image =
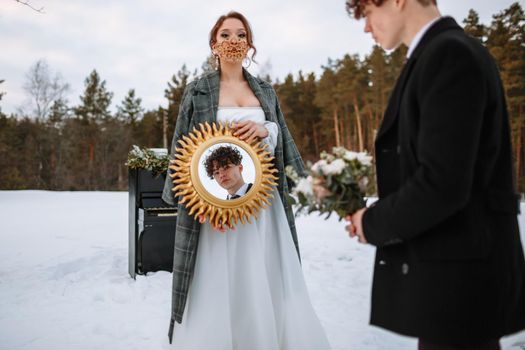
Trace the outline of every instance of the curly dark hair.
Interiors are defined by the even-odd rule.
[[[220,146],[212,151],[206,158],[203,163],[205,167],[207,175],[211,179],[213,179],[213,173],[216,168],[215,164],[219,167],[224,167],[230,164],[240,165],[242,160],[242,156],[239,150],[231,146]]]
[[[373,3],[376,6],[380,6],[387,0],[346,0],[346,10],[351,17],[352,15],[355,19],[359,19],[364,17],[363,10],[364,12],[364,6],[369,3]],[[437,0],[416,0],[424,6],[427,6],[431,4],[437,5]]]

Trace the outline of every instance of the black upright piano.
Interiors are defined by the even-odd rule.
[[[152,172],[144,169],[129,169],[129,273],[134,279],[137,274],[142,274],[162,270],[172,272],[176,220],[177,214],[176,208],[166,203],[161,199],[166,173],[155,177]]]

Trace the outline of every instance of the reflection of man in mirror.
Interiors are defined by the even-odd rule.
[[[243,169],[242,160],[242,156],[239,150],[231,146],[220,146],[213,150],[209,156],[205,159],[204,163],[207,175],[212,179],[215,179],[221,187],[228,191],[227,199],[235,199],[241,197],[249,191],[252,185],[251,183],[245,183],[242,174]]]

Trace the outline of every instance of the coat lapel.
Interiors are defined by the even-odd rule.
[[[406,83],[417,61],[417,59],[421,54],[426,46],[439,34],[446,30],[453,29],[461,29],[453,18],[449,17],[444,17],[431,26],[425,34],[407,62],[403,68],[391,96],[390,101],[385,113],[383,121],[377,135],[376,140],[379,140],[395,123],[399,114],[399,109]]]
[[[404,92],[404,87],[410,72],[414,65],[416,60],[413,57],[406,62],[398,79],[395,86],[385,113],[383,121],[377,135],[377,140],[388,131],[394,124],[397,119],[399,107],[401,100],[403,90]]]

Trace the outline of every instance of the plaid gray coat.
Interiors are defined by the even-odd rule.
[[[199,222],[190,217],[185,206],[178,203],[178,199],[173,196],[171,177],[167,176],[162,197],[166,202],[178,206],[178,216],[176,230],[173,267],[172,308],[169,332],[169,339],[171,344],[175,320],[181,324],[191,278],[193,274],[199,238],[200,226]],[[267,120],[278,124],[280,131],[275,152],[275,163],[279,172],[278,191],[283,202],[294,242],[299,256],[299,250],[293,212],[285,196],[289,188],[284,171],[285,166],[292,165],[300,174],[304,174],[304,166],[301,157],[284,120],[275,91],[270,84],[253,76],[243,69],[244,76],[260,103],[263,109]],[[170,153],[172,160],[174,155],[178,140],[181,136],[190,132],[194,127],[203,122],[215,122],[218,108],[220,78],[219,71],[204,75],[188,84],[184,93],[177,120]]]

